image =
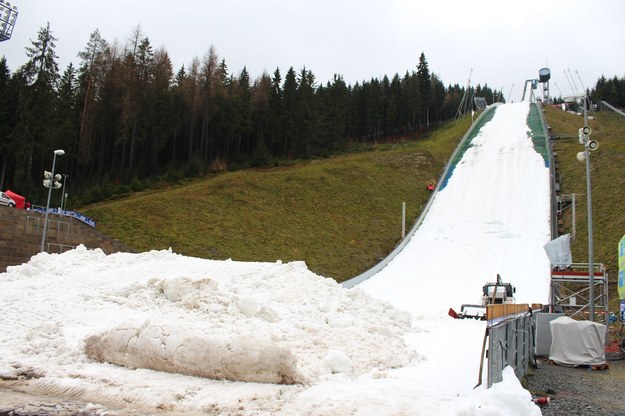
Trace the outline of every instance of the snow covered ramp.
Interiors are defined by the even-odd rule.
[[[542,246],[551,239],[550,214],[550,180],[549,169],[540,153],[536,151],[527,122],[530,104],[523,102],[498,106],[492,119],[481,128],[457,165],[445,188],[438,192],[422,224],[405,247],[388,266],[360,285],[370,295],[415,313],[446,313],[450,307],[458,308],[464,303],[479,303],[482,285],[500,274],[503,280],[516,286],[516,298],[518,303],[547,303],[549,290],[550,264]]]

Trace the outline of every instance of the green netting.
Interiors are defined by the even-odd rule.
[[[484,116],[480,121],[476,123],[471,127],[471,131],[465,142],[464,142],[454,158],[451,163],[454,167],[462,158],[467,149],[469,149],[472,145],[472,141],[477,135],[482,127],[487,123],[491,121],[494,116],[496,110],[496,106],[490,110]]]
[[[450,162],[450,166],[441,185],[440,189],[442,189],[446,186],[449,179],[452,175],[456,166],[460,161],[464,155],[464,154],[472,145],[472,141],[477,135],[482,127],[493,118],[497,107],[492,107],[484,111],[488,111],[482,118],[472,125],[468,136],[463,142],[453,158]]]
[[[535,103],[530,105],[530,111],[527,118],[527,123],[530,130],[528,134],[532,139],[535,150],[543,157],[546,167],[549,167],[548,144],[548,140],[542,119],[542,115],[539,106]]]

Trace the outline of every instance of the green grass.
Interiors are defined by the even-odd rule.
[[[466,118],[460,121],[448,123],[432,134],[419,140],[379,145],[368,151],[304,162],[285,167],[247,170],[226,173],[180,186],[146,192],[122,199],[95,205],[81,211],[98,221],[98,229],[138,251],[172,248],[176,253],[203,258],[264,262],[303,260],[315,273],[341,281],[357,275],[371,267],[390,252],[401,239],[401,202],[406,202],[406,229],[413,224],[430,195],[425,188],[429,180],[438,178],[458,142],[470,125],[470,119]]]
[[[610,310],[618,312],[618,258],[617,245],[625,233],[625,117],[606,111],[588,114],[594,118],[588,122],[592,129],[591,138],[599,143],[599,148],[591,153],[591,193],[592,197],[594,261],[605,265],[609,273],[610,301]],[[561,178],[562,190],[564,194],[576,193],[576,234],[571,246],[574,262],[588,263],[588,222],[586,169],[585,164],[576,160],[576,154],[584,150],[578,139],[578,129],[584,126],[584,117],[567,113],[555,108],[546,108],[546,121],[551,127],[551,134],[561,136],[555,141],[554,149],[557,153],[557,160]],[[567,209],[564,214],[566,232],[572,231],[571,210]]]

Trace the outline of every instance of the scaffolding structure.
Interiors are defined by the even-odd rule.
[[[607,323],[608,307],[608,274],[603,264],[597,262],[593,266],[593,290],[591,295],[590,286],[590,268],[588,263],[575,263],[563,270],[552,270],[551,275],[551,286],[555,308],[555,312],[562,312],[574,319],[586,320],[590,320],[590,297],[594,296],[594,307],[597,312],[595,316],[597,322]]]

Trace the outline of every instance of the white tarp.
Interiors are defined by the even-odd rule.
[[[606,326],[602,324],[589,321],[577,321],[567,317],[560,317],[550,322],[552,341],[551,347],[549,355],[549,359],[558,364],[575,366],[582,365],[600,365],[606,363],[605,352]]]
[[[552,266],[562,269],[569,267],[572,263],[572,257],[570,247],[570,234],[565,234],[555,239],[544,245],[544,249],[549,259]]]

